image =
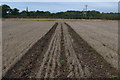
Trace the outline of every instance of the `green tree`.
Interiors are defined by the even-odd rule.
[[[20,11],[20,16],[23,17],[27,16],[27,12],[25,10],[21,12]]]
[[[7,5],[2,5],[2,17],[6,17],[8,13],[9,15],[11,8]]]
[[[19,10],[16,8],[10,10],[11,15],[19,15]]]

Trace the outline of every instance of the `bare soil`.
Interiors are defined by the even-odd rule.
[[[80,35],[76,33],[70,26],[71,25],[66,24],[69,28],[69,32],[72,37],[73,41],[74,44],[73,44],[75,52],[78,54],[75,54],[79,57],[78,58],[81,63],[82,67],[85,69],[86,66],[88,68],[92,78],[96,78],[100,77],[109,78],[113,76],[111,75],[118,75],[116,70],[114,69],[116,68],[110,67],[112,66],[108,63],[106,61],[101,55],[97,53],[97,51],[92,48],[88,43],[79,36]]]
[[[62,22],[57,22],[59,23],[55,23],[53,27],[48,31],[46,35],[45,35],[32,46],[15,65],[8,70],[3,79],[8,78],[97,78],[101,77],[110,78],[114,75],[117,75],[117,70],[114,68],[100,55],[83,39],[75,32],[69,24]]]
[[[4,75],[10,67],[12,67],[17,61],[21,59],[21,58],[30,48],[31,47],[41,38],[47,33],[54,24],[56,22],[42,21],[14,21],[8,20],[10,21],[3,21],[2,24],[2,47],[1,45],[2,49],[2,69],[3,67],[2,71],[3,77]]]
[[[118,69],[118,21],[108,21],[100,20],[102,21],[95,20],[97,21],[90,21],[92,20],[86,21],[86,20],[84,21],[72,21],[67,22],[76,32],[77,33],[86,41],[87,41],[87,43],[97,51],[103,58],[115,68]]]

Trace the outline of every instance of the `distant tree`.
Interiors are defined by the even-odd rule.
[[[19,10],[16,8],[10,10],[11,15],[19,15]]]
[[[94,11],[87,11],[87,17],[90,18],[100,18],[101,16],[100,12],[98,11],[92,10]]]
[[[20,16],[23,17],[27,16],[27,12],[25,10],[21,12],[20,11]]]
[[[6,17],[8,13],[9,15],[11,8],[7,5],[2,5],[2,17]]]
[[[28,11],[28,7],[26,10],[25,12],[25,10],[21,12],[18,12],[20,11],[16,8],[12,9],[7,5],[3,5],[1,6],[0,7],[1,11],[2,9],[2,17],[12,18],[15,17],[13,18],[20,17],[27,18],[25,17],[30,18],[56,18],[71,19],[113,19],[117,20],[120,19],[120,13],[111,13],[113,12],[109,13],[101,13],[98,11],[93,10],[91,11],[71,11],[71,10],[64,12],[51,13],[48,11],[38,11],[40,10],[34,11]]]
[[[2,18],[2,6],[0,6],[0,18]]]

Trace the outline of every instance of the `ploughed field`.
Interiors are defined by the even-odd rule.
[[[105,21],[107,22],[100,21],[96,22],[96,21],[91,22],[87,21],[78,21],[80,22],[74,21],[65,21],[67,22],[59,21],[55,21],[57,22],[51,21],[50,22],[46,21],[3,21],[3,77],[6,78],[89,78],[93,77],[96,78],[101,77],[105,77],[110,78],[114,76],[117,76],[117,43],[116,45],[117,35],[117,24],[116,26],[114,22]],[[111,25],[110,27],[106,24],[104,23],[110,23]],[[101,49],[101,52],[98,50]],[[116,64],[114,63],[112,62],[116,62]],[[110,39],[115,38],[112,40]],[[108,57],[111,56],[112,54],[112,57]],[[105,41],[103,40],[106,39]],[[111,63],[110,61],[111,58]]]

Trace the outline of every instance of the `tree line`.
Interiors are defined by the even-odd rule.
[[[52,13],[48,11],[38,11],[40,10],[35,11],[31,11],[25,10],[20,12],[19,9],[16,8],[12,9],[11,10],[10,6],[6,5],[2,5],[1,4],[0,9],[2,9],[2,18],[55,18],[70,19],[103,19],[118,20],[119,18],[119,13],[101,13],[98,11],[93,10],[91,11],[70,11],[62,12]]]

